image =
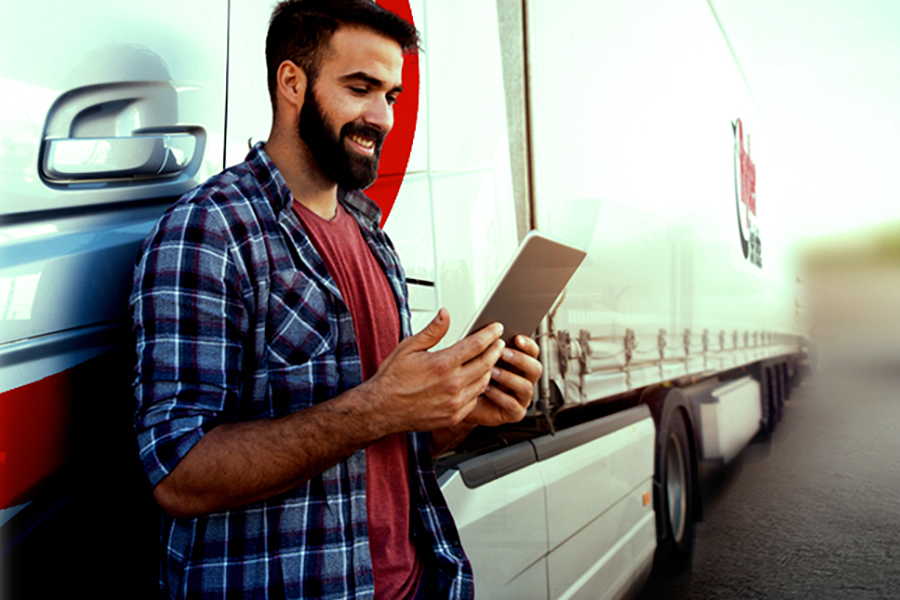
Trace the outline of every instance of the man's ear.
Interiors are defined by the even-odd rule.
[[[293,62],[289,60],[285,60],[279,66],[276,77],[277,87],[277,102],[290,113],[298,115],[303,105],[308,79],[305,71]]]

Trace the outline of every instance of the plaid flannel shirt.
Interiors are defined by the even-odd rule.
[[[350,314],[335,284],[291,208],[292,196],[280,173],[258,143],[241,164],[227,170],[190,192],[164,214],[145,241],[137,264],[131,300],[137,354],[135,426],[142,463],[152,485],[157,485],[204,435],[218,424],[281,416],[332,398],[362,382],[359,355]],[[163,517],[161,587],[171,597],[224,598],[367,598],[374,594],[367,531],[365,452],[361,451],[291,491],[255,504],[191,519]],[[412,532],[416,546],[448,598],[465,598],[473,595],[472,573],[434,474],[428,434],[408,434]],[[361,232],[385,272],[397,302],[404,337],[411,334],[404,273],[388,236],[379,227],[380,209],[361,193],[340,191],[339,200],[360,224]]]

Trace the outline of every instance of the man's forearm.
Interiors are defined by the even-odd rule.
[[[372,413],[365,410],[365,387],[357,387],[334,399],[282,417],[219,425],[205,435],[154,490],[155,497],[165,511],[176,518],[187,518],[246,505],[280,494],[309,480],[389,433]],[[432,430],[432,455],[437,456],[454,449],[476,426],[462,422],[453,426]]]
[[[188,453],[175,468],[153,491],[157,501],[172,516],[185,518],[250,504],[284,492],[314,477],[390,432],[383,431],[385,424],[367,410],[366,386],[359,386],[331,400],[283,417],[220,425],[208,432]]]

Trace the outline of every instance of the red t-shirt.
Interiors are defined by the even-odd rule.
[[[397,345],[401,332],[397,305],[386,276],[360,233],[357,221],[338,204],[336,216],[329,222],[295,200],[294,208],[315,248],[319,253],[342,295],[351,315],[359,349],[364,381],[374,375],[381,363]],[[413,595],[423,566],[410,539],[410,494],[406,436],[402,432],[382,438],[366,449],[366,475],[369,542],[374,577],[376,598],[403,598]]]

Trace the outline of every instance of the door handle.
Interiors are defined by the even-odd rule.
[[[137,134],[125,137],[46,139],[43,166],[44,174],[48,179],[58,181],[109,179],[140,177],[144,178],[173,176],[181,172],[190,164],[197,146],[197,138],[190,133],[152,134]]]

